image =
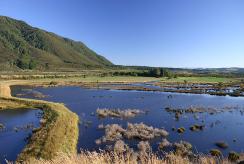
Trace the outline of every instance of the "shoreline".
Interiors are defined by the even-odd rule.
[[[79,118],[76,114],[72,112],[66,107],[61,103],[57,103],[40,100],[28,99],[12,97],[10,88],[12,85],[19,84],[21,85],[23,83],[13,82],[6,83],[1,84],[0,91],[0,96],[1,110],[8,109],[16,109],[25,107],[28,108],[39,109],[43,110],[44,114],[40,128],[32,134],[30,141],[20,153],[17,158],[17,162],[30,162],[36,160],[40,158],[42,159],[49,160],[55,157],[60,153],[63,153],[72,155],[77,153],[77,144],[78,140],[79,130],[78,126]]]
[[[74,81],[70,80],[63,81],[59,79],[49,79],[44,80],[39,80],[35,81],[31,80],[10,80],[11,86],[20,85],[24,86],[43,87],[50,87],[71,86],[75,86],[84,88],[89,89],[94,89],[115,90],[123,90],[128,91],[132,90],[137,91],[148,91],[155,92],[176,93],[193,94],[202,95],[206,95],[221,96],[240,97],[244,97],[244,94],[239,94],[223,92],[204,92],[200,89],[196,90],[192,89],[190,90],[184,89],[186,90],[178,90],[176,89],[177,87],[170,89],[168,89],[163,87],[159,88],[151,88],[144,86],[133,86],[133,84],[144,84],[152,82],[150,81],[99,81],[101,82],[90,81],[84,82],[86,81]],[[152,85],[153,87],[157,87],[157,85]],[[5,83],[9,81],[1,81]],[[1,97],[1,93],[0,91],[0,95]],[[164,83],[167,84],[169,83]],[[1,88],[1,83],[0,86]]]

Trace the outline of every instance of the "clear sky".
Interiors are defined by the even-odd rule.
[[[138,65],[157,66],[180,67],[244,67],[244,0],[0,0],[0,14],[25,21],[33,26],[41,28],[75,40],[83,42],[98,53],[106,57],[114,63],[122,65]]]

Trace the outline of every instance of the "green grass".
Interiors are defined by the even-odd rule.
[[[115,82],[128,83],[145,82],[149,82],[153,81],[171,83],[184,83],[185,81],[188,83],[218,83],[220,82],[225,83],[236,82],[240,82],[241,78],[237,78],[217,77],[180,77],[168,79],[169,78],[158,78],[152,77],[132,76],[107,76],[103,77],[94,75],[95,76],[85,76],[85,78],[80,74],[73,75],[61,74],[59,75],[60,77],[59,78],[55,78],[55,76],[50,75],[50,77],[45,78],[41,77],[44,75],[40,75],[40,77],[41,78],[34,78],[30,77],[33,75],[22,75],[27,77],[19,79],[27,79],[25,80],[17,80],[15,83],[14,81],[11,83],[24,84],[33,84],[38,83],[36,84],[46,83],[50,83],[51,81],[56,82],[70,83],[75,82],[73,83],[85,82],[89,83],[89,82],[93,83],[100,82],[112,83]],[[2,79],[1,81],[7,81],[3,79]],[[16,75],[19,76],[23,76],[21,75]]]
[[[163,82],[177,82],[184,83],[186,81],[189,83],[220,83],[218,82],[226,83],[239,81],[240,80],[236,78],[232,78],[218,77],[176,77],[178,78],[166,79],[168,78],[164,78],[160,81]]]
[[[98,82],[119,82],[124,83],[128,82],[129,83],[140,82],[144,82],[157,81],[162,80],[162,78],[146,77],[127,76],[109,76],[105,77],[95,76],[86,76],[85,78],[83,77],[78,77],[60,78],[47,78],[31,79],[31,78],[27,80],[17,80],[11,81],[2,79],[0,82],[5,83],[10,83],[14,85],[19,84],[30,84],[41,83],[60,82],[67,82],[65,83],[72,82],[77,82],[75,83],[82,82],[93,82],[91,83]]]
[[[71,81],[89,82],[146,82],[160,80],[160,78],[148,77],[144,77],[128,76],[115,76],[111,77],[113,76],[103,77],[93,76],[89,76],[85,78],[75,78],[65,79],[61,79],[59,80]],[[60,79],[56,79],[58,80]]]

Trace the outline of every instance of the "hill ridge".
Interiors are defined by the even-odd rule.
[[[5,16],[0,16],[0,67],[12,68],[19,69],[38,69],[42,70],[57,69],[82,69],[97,68],[101,68],[114,65],[104,57],[98,54],[89,48],[83,43],[80,41],[75,41],[66,37],[63,37],[52,32],[49,32],[29,25],[25,22],[20,20],[13,19]]]

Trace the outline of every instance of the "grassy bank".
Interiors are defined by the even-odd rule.
[[[61,152],[67,154],[75,154],[77,149],[76,149],[78,138],[78,131],[79,133],[78,124],[79,119],[76,114],[72,112],[61,103],[55,103],[38,100],[15,98],[2,94],[0,100],[0,109],[4,110],[5,109],[28,108],[38,109],[42,109],[44,112],[43,118],[41,120],[41,124],[40,128],[34,130],[32,136],[30,140],[24,149],[19,155],[17,161],[21,162],[22,161],[28,161],[30,162],[36,159],[42,158],[43,159],[50,159],[54,158],[57,154]],[[6,89],[7,85],[3,88]]]

